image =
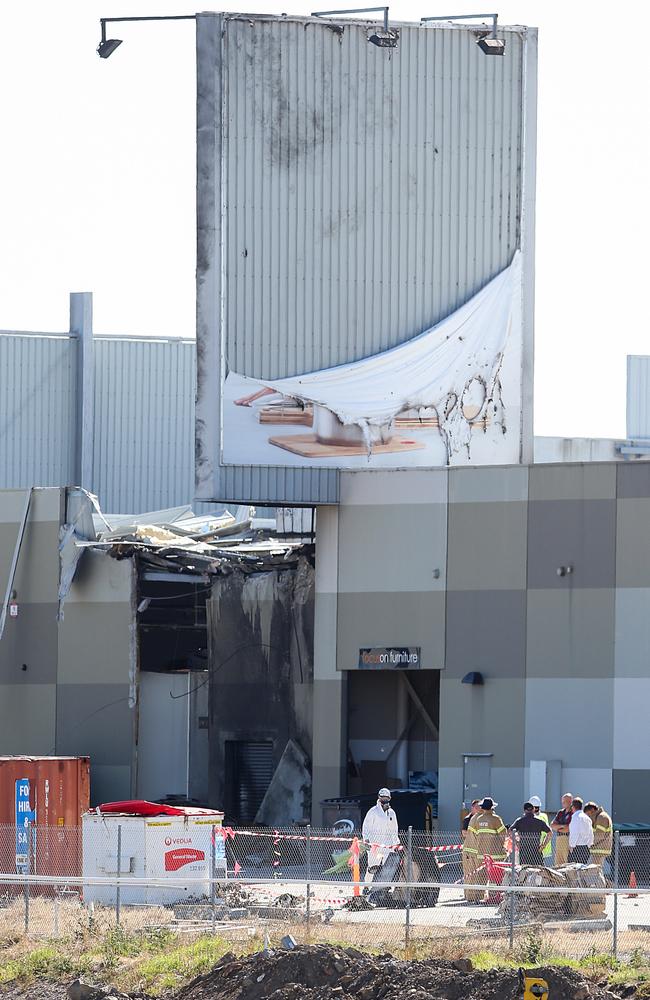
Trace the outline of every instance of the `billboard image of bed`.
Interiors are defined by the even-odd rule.
[[[516,463],[529,459],[532,442],[532,333],[536,32],[522,27],[498,28],[506,43],[503,56],[487,57],[477,44],[486,28],[448,23],[390,25],[391,47],[376,45],[378,24],[347,19],[208,14],[197,16],[198,89],[197,442],[197,497],[309,504],[335,501],[338,470]]]

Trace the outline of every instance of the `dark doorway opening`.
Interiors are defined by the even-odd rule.
[[[365,671],[348,671],[348,765],[347,794],[375,793],[383,785],[393,788],[420,788],[427,784],[437,788],[438,755],[438,735],[440,708],[440,671],[419,670]]]
[[[272,741],[238,740],[226,740],[225,745],[225,808],[228,819],[239,823],[250,824],[254,823],[257,813],[274,774],[273,745]]]

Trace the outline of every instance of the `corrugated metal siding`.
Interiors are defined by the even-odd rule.
[[[93,475],[90,487],[97,493],[104,511],[133,513],[191,503],[194,496],[194,404],[196,377],[195,342],[121,338],[95,338],[95,397]],[[77,338],[42,334],[0,333],[0,488],[76,485],[77,479]]]
[[[95,338],[94,491],[99,495],[103,509],[113,512],[130,512],[157,509],[191,502],[194,492],[194,460],[193,435],[195,380],[195,346],[193,342],[109,339]]]
[[[487,58],[477,47],[474,32],[437,27],[402,26],[398,48],[392,51],[368,44],[366,27],[348,24],[341,35],[322,22],[226,18],[223,45],[227,117],[224,123],[224,163],[226,219],[225,349],[228,366],[241,374],[271,379],[327,367],[380,352],[409,339],[452,312],[509,263],[519,242],[522,39],[510,33],[504,58]]]
[[[25,488],[33,485],[56,486],[75,482],[76,390],[76,341],[66,336],[45,336],[4,333],[0,335],[0,488]]]
[[[320,470],[220,467],[219,415],[207,397],[216,395],[218,372],[210,370],[220,356],[206,342],[223,328],[222,347],[225,368],[256,377],[275,378],[354,360],[406,341],[456,309],[509,262],[520,241],[522,165],[523,34],[509,29],[504,58],[488,58],[477,48],[475,32],[460,27],[402,25],[397,49],[380,49],[367,42],[368,27],[344,21],[342,35],[320,20],[204,15],[198,17],[199,227],[209,259],[198,261],[199,351],[206,350],[199,380],[199,476],[201,494],[289,502],[331,502],[338,497],[337,474]],[[217,118],[211,133],[208,114]]]
[[[627,439],[650,438],[650,356],[627,356]]]

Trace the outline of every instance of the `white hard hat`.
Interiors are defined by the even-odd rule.
[[[540,808],[541,810],[542,804],[541,799],[537,796],[531,796],[529,800],[530,804],[534,807]]]
[[[386,798],[390,799],[391,797],[391,793],[389,789],[385,788],[381,788],[378,792],[378,798]]]

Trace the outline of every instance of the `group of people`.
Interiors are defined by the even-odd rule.
[[[545,865],[558,867],[567,863],[596,864],[602,868],[605,859],[611,855],[613,843],[613,826],[611,817],[596,802],[590,801],[585,804],[581,798],[566,793],[562,797],[562,807],[551,820],[543,810],[540,798],[534,795],[523,805],[523,814],[507,827],[495,810],[498,804],[490,797],[473,801],[469,812],[462,824],[463,883],[479,887],[488,883],[491,864],[505,861],[511,848],[518,846],[520,864],[541,867]],[[363,822],[362,835],[368,849],[365,886],[371,897],[376,888],[370,885],[375,881],[383,886],[393,880],[399,865],[399,855],[395,849],[399,842],[397,815],[391,807],[391,793],[386,787],[378,791],[377,804],[368,811]],[[481,901],[483,890],[465,888],[465,898],[471,902]]]
[[[605,859],[611,855],[613,840],[613,826],[611,818],[596,802],[590,801],[585,804],[581,798],[566,792],[562,799],[562,807],[550,822],[548,815],[543,811],[540,797],[533,796],[523,805],[523,813],[508,828],[494,810],[498,804],[490,797],[473,801],[469,813],[463,822],[463,835],[462,857],[464,882],[475,885],[485,884],[488,880],[490,863],[504,862],[508,853],[506,842],[509,833],[519,846],[520,864],[538,866],[551,865],[558,866],[569,863],[597,864],[602,868]],[[481,890],[465,889],[465,898],[472,902],[479,901],[482,895]],[[557,834],[553,847],[553,833]]]

